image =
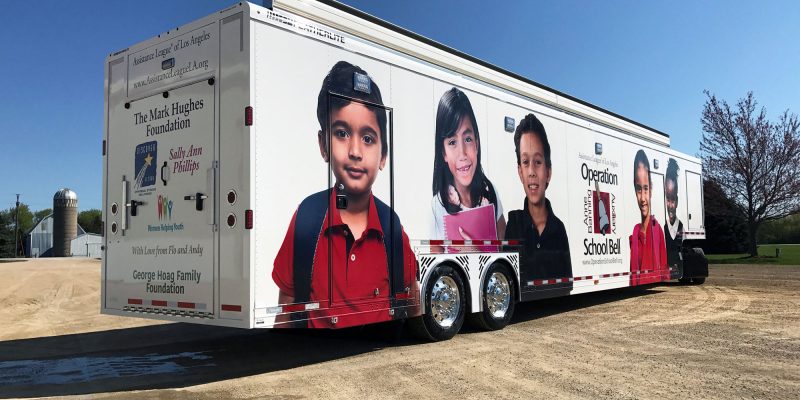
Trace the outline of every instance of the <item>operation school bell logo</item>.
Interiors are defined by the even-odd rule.
[[[587,183],[589,187],[583,199],[584,205],[584,223],[587,228],[587,233],[604,235],[609,234],[616,234],[617,222],[615,194],[609,190],[610,186],[618,186],[618,175],[610,170],[610,168],[598,169],[591,168],[586,162],[581,165],[581,176]],[[608,165],[613,168],[617,168],[616,164],[609,165],[606,159],[595,159],[594,161],[602,166]],[[600,190],[600,183],[607,187],[605,192]]]
[[[604,235],[612,230],[612,215],[610,207],[611,203],[610,198],[613,198],[613,194],[599,191],[599,186],[595,181],[596,187],[593,196],[593,205],[594,233],[599,233]]]
[[[135,152],[134,170],[136,174],[134,186],[135,190],[149,186],[155,185],[156,181],[157,149],[157,144],[156,140],[136,145]]]
[[[172,218],[173,202],[165,195],[160,194],[158,197],[157,210],[157,214],[159,221],[164,220],[171,220]]]
[[[584,199],[584,222],[587,227],[587,233],[591,233],[605,235],[611,233],[616,233],[616,210],[615,197],[613,193],[599,191],[599,185],[595,181],[595,190],[587,189],[587,195]]]

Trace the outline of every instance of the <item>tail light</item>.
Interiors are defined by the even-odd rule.
[[[245,211],[245,229],[253,229],[253,210],[249,209]]]
[[[253,107],[248,105],[245,109],[245,126],[252,126],[253,124]]]

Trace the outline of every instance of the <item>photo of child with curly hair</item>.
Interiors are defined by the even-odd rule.
[[[664,186],[664,191],[667,215],[667,220],[664,229],[668,264],[671,269],[671,278],[676,279],[682,277],[682,262],[680,258],[680,254],[684,227],[677,215],[677,210],[679,198],[678,193],[678,179],[679,167],[677,161],[673,158],[669,158],[665,175]]]

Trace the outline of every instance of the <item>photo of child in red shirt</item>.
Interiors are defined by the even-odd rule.
[[[388,308],[400,305],[415,293],[417,267],[415,257],[398,217],[392,209],[372,194],[372,187],[378,175],[386,166],[389,143],[387,136],[387,115],[378,86],[363,69],[344,61],[338,61],[324,79],[318,96],[317,115],[320,126],[317,136],[321,158],[329,165],[335,179],[333,187],[309,196],[301,202],[291,221],[283,242],[274,262],[272,277],[279,288],[279,304],[319,303],[319,307],[293,314],[294,327],[339,328],[385,321],[406,316],[401,313],[390,314]],[[276,324],[289,321],[288,315],[283,314],[276,320]]]
[[[630,270],[630,286],[659,282],[669,279],[669,271],[667,263],[666,247],[663,229],[651,212],[652,182],[650,174],[650,166],[648,158],[643,150],[639,150],[636,154],[634,161],[634,186],[641,217],[641,223],[635,225],[632,234],[628,239],[631,247]]]

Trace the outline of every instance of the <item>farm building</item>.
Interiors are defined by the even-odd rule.
[[[25,255],[28,257],[54,257],[53,243],[54,235],[53,226],[54,228],[53,213],[43,219],[28,232],[25,237]],[[102,236],[90,233],[86,233],[80,225],[77,225],[77,235],[74,239],[70,240],[70,255],[74,257],[88,257],[97,258],[101,257]]]
[[[67,188],[63,188],[56,192],[53,198],[53,213],[38,222],[25,236],[25,254],[29,257],[101,257],[102,235],[87,233],[77,222],[77,207],[78,199],[75,192]]]

